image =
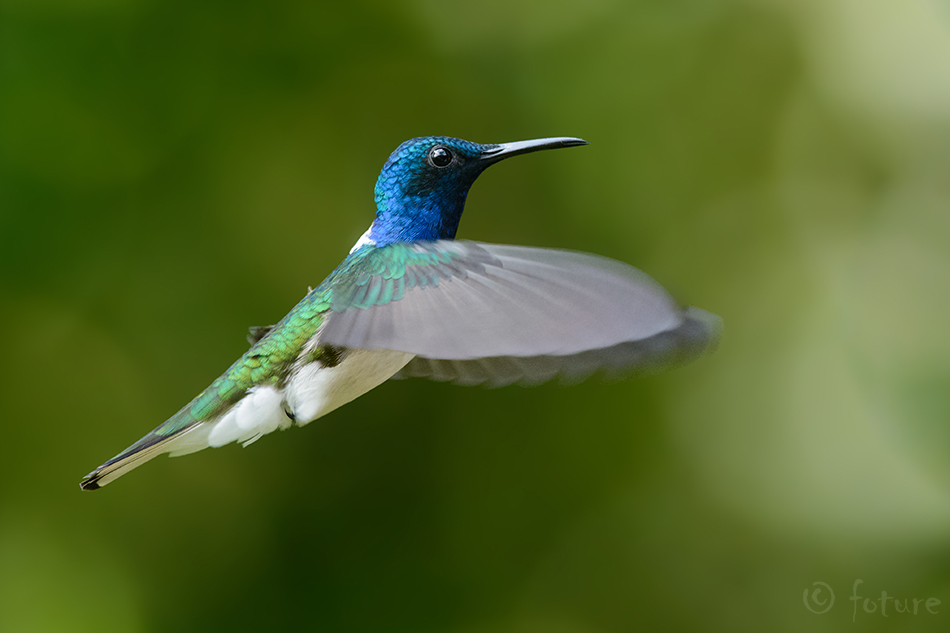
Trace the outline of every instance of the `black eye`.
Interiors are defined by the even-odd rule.
[[[429,151],[428,158],[432,164],[437,167],[444,167],[448,165],[452,162],[453,156],[451,152],[442,146],[436,146]]]

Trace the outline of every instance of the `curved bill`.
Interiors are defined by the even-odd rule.
[[[579,146],[589,144],[584,139],[571,137],[553,137],[492,145],[481,154],[480,161],[492,164],[509,157],[541,150]]]

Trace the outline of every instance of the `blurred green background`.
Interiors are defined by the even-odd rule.
[[[0,0],[0,329],[3,333],[0,517],[0,631],[245,631],[603,633],[634,631],[946,631],[950,609],[950,5],[939,0],[514,0],[482,2],[186,2],[179,0]],[[492,143],[563,134],[584,137],[591,146],[518,158],[487,172],[473,188],[459,236],[483,241],[573,248],[615,257],[646,270],[681,300],[723,315],[726,330],[718,353],[669,374],[613,384],[485,390],[416,381],[390,382],[304,429],[275,434],[245,450],[232,446],[176,460],[159,459],[97,493],[80,493],[79,478],[171,415],[244,352],[246,326],[273,323],[339,262],[372,219],[374,178],[392,148],[407,138],[432,133]],[[859,578],[858,596],[941,599],[938,613],[899,614],[849,599]],[[806,604],[817,581],[835,591],[835,604],[821,615],[827,590]]]

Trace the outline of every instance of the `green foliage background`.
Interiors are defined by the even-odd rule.
[[[939,0],[636,0],[440,2],[185,2],[178,0],[1,0],[0,5],[0,420],[0,631],[248,631],[594,633],[637,631],[937,631],[950,619],[950,212],[950,8]],[[644,269],[686,302],[723,315],[726,329],[719,353],[672,373],[623,383],[485,391],[418,381],[390,382],[305,429],[276,434],[244,450],[232,446],[176,460],[159,459],[96,494],[79,493],[81,476],[175,412],[243,352],[246,326],[273,323],[339,262],[373,218],[372,187],[384,159],[402,139],[431,133],[495,142],[559,135],[586,137],[591,146],[518,158],[486,172],[472,191],[459,236],[493,242],[567,247],[609,255]],[[862,597],[939,598],[938,614],[868,613],[849,597],[858,578]],[[837,602],[822,616],[808,611],[801,595],[826,582]]]

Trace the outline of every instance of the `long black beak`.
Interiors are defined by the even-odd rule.
[[[506,143],[491,146],[482,153],[479,160],[489,165],[509,157],[542,150],[577,146],[589,144],[584,139],[570,137],[547,138]]]

